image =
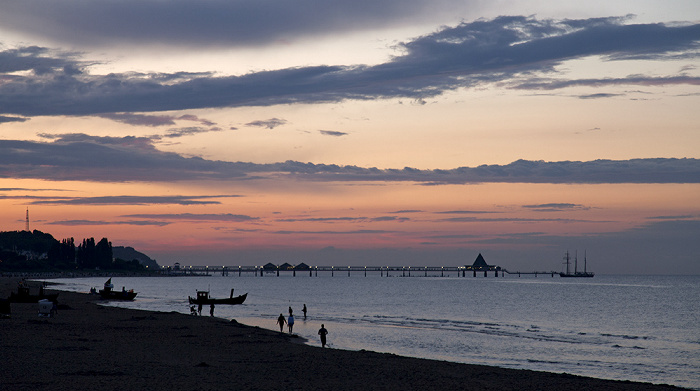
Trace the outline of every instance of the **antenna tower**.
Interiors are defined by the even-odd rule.
[[[26,222],[25,229],[28,233],[30,231],[29,220],[29,216],[28,209],[27,207],[26,214]]]

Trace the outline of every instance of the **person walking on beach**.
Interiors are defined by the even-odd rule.
[[[289,316],[292,316],[293,314],[293,310],[291,306],[289,306],[288,313],[289,311]]]
[[[215,304],[214,306],[213,302],[210,306],[210,316],[213,317],[214,315]]]
[[[322,347],[325,347],[326,345],[326,336],[328,333],[327,329],[324,326],[324,324],[322,324],[321,327],[318,332],[318,335],[320,335],[321,343],[322,343]]]
[[[287,322],[289,330],[289,334],[292,334],[293,332],[294,319],[293,315],[290,314],[290,315],[287,320]]]
[[[285,318],[281,313],[277,320],[277,324],[278,323],[280,328],[280,332],[283,332],[283,326],[284,326],[286,322]]]
[[[304,316],[304,320],[306,320],[307,316],[307,309],[306,304],[304,304],[302,310]]]

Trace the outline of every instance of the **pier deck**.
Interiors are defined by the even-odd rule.
[[[331,276],[347,274],[348,275],[362,273],[366,276],[368,272],[373,273],[379,272],[381,276],[404,276],[408,277],[415,276],[438,276],[442,277],[456,274],[458,276],[465,277],[471,274],[475,277],[482,272],[486,278],[489,271],[496,277],[503,277],[507,274],[526,275],[549,275],[553,276],[559,272],[550,271],[512,272],[499,267],[491,266],[486,269],[474,268],[470,266],[426,266],[422,267],[410,266],[313,266],[301,268],[273,268],[258,266],[193,266],[163,267],[160,274],[181,275],[211,275],[220,274],[225,276],[234,275],[252,274],[262,277],[268,275],[278,276],[282,273],[290,273],[294,276],[307,274],[311,276],[318,276],[318,272],[330,272]]]

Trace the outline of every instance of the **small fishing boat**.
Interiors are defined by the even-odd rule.
[[[121,291],[114,291],[114,286],[111,282],[111,277],[104,285],[104,289],[98,291],[102,299],[111,300],[124,300],[129,301],[134,300],[137,294],[133,289],[127,291],[124,287]]]
[[[234,289],[231,289],[230,298],[217,299],[209,297],[209,291],[197,291],[196,299],[190,296],[188,298],[190,304],[200,305],[213,304],[227,304],[232,305],[241,304],[245,301],[247,297],[247,293],[239,296],[234,297],[233,295]]]
[[[574,261],[574,271],[575,272],[571,273],[569,268],[570,264],[570,256],[568,250],[565,254],[564,258],[566,266],[566,272],[559,273],[560,277],[593,277],[595,273],[586,271],[586,257],[584,254],[584,271],[580,272],[577,269],[577,256],[575,256]]]
[[[10,293],[9,301],[16,303],[37,303],[41,300],[45,299],[53,302],[57,302],[58,293],[52,294],[46,294],[44,291],[44,287],[43,282],[39,289],[39,295],[30,294],[30,289],[29,285],[25,281],[21,281],[18,286],[16,294],[14,291]]]

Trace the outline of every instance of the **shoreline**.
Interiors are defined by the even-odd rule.
[[[38,318],[36,304],[12,303],[12,319],[0,319],[1,349],[5,357],[3,383],[10,389],[117,389],[219,390],[240,389],[271,390],[287,389],[320,390],[380,389],[385,390],[437,389],[500,390],[579,390],[641,391],[686,390],[675,386],[591,378],[567,374],[503,368],[398,356],[393,354],[323,348],[305,344],[297,337],[220,318],[99,306],[99,298],[88,294],[60,291],[58,315],[53,318]],[[6,298],[16,288],[19,278],[0,277],[0,298]],[[32,292],[36,292],[39,283],[34,282]]]

